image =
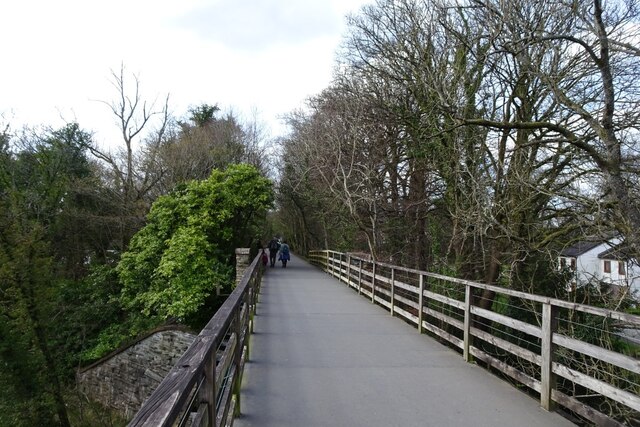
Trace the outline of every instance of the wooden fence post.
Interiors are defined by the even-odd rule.
[[[339,276],[336,276],[336,271],[337,265],[336,267],[335,253],[333,252],[331,252],[331,259],[332,275],[339,278]]]
[[[348,254],[346,254],[347,262],[347,286],[350,287],[351,287],[351,256]]]
[[[553,342],[553,335],[557,329],[557,315],[558,307],[548,303],[544,303],[542,307],[542,335],[541,354],[542,358],[541,375],[541,391],[540,395],[541,405],[546,411],[553,411],[556,405],[552,398],[552,391],[556,386],[556,378],[553,372],[553,363],[555,359],[555,350]]]
[[[464,320],[463,343],[463,357],[466,362],[472,362],[472,357],[470,353],[470,349],[472,337],[470,332],[471,324],[471,313],[472,291],[471,286],[467,284],[465,288],[465,299]]]
[[[362,279],[362,259],[359,259],[358,281],[358,295],[361,295]]]
[[[395,290],[395,284],[394,286],[395,278],[395,270],[392,266],[391,271],[391,287],[390,285],[391,292],[391,296],[390,300],[391,304],[390,311],[391,316],[394,316],[395,296],[394,298]]]
[[[371,302],[374,303],[375,303],[375,290],[376,270],[376,263],[374,259],[373,264],[373,272],[371,286]]]
[[[216,427],[217,412],[216,409],[216,402],[217,398],[216,393],[216,380],[215,376],[216,368],[216,350],[213,349],[207,361],[205,368],[205,385],[200,389],[201,397],[201,401],[206,402],[207,408],[208,422],[207,426]]]
[[[322,259],[323,265],[323,270],[328,273],[329,271],[329,255],[328,251],[325,251],[323,254],[323,261]]]
[[[248,333],[251,334],[253,333],[253,319],[255,311],[254,294],[254,286],[255,282],[253,281],[257,278],[252,277],[249,280],[250,285],[248,289],[248,299],[247,297],[248,303],[247,307],[248,313],[248,321],[247,325]]]
[[[252,276],[249,280],[250,285],[248,289],[247,310],[245,322],[246,322],[245,330],[246,335],[245,337],[246,357],[245,361],[249,360],[251,348],[250,347],[251,344],[250,337],[253,333],[253,320],[255,311],[254,294],[254,286],[260,278],[256,276]]]
[[[235,366],[235,373],[234,378],[233,391],[236,397],[236,403],[234,412],[234,416],[240,415],[241,407],[240,397],[241,381],[241,364],[243,348],[242,329],[242,320],[241,313],[244,301],[237,306],[234,316],[234,332],[236,335],[236,341],[235,358],[234,362]]]
[[[335,257],[333,256],[333,252],[329,252],[329,263],[331,266],[331,275],[334,277],[336,277],[336,268]]]
[[[330,260],[330,253],[328,249],[326,252],[326,256],[325,271],[329,273],[331,269]]]
[[[254,315],[257,311],[257,304],[259,300],[261,283],[264,276],[264,270],[260,270],[260,272],[254,276],[254,282],[252,283],[253,297],[253,313]]]
[[[418,310],[419,308],[418,317],[418,332],[422,334],[423,332],[423,316],[424,294],[424,275],[419,273],[419,293]]]

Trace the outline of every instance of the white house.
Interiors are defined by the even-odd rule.
[[[580,286],[590,281],[607,283],[615,286],[615,291],[627,291],[636,298],[640,298],[640,267],[637,261],[626,254],[619,238],[615,238],[605,242],[579,242],[572,246],[564,249],[559,255],[559,266],[571,268],[575,273],[575,278],[571,283],[571,287]]]

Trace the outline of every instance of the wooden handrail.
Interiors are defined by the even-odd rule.
[[[579,386],[626,408],[634,419],[640,417],[639,385],[632,378],[640,376],[640,361],[636,358],[568,335],[569,330],[559,331],[558,324],[561,309],[567,319],[571,314],[596,316],[602,324],[611,319],[640,330],[640,316],[499,287],[375,261],[330,250],[310,251],[309,260],[373,302],[386,308],[396,315],[417,326],[420,332],[426,330],[459,350],[466,361],[478,360],[512,378],[539,394],[541,406],[549,411],[559,404],[599,425],[624,425],[609,414],[602,413],[581,396],[568,395],[569,390],[558,388],[560,380]],[[474,306],[471,296],[478,289],[491,291],[526,303],[535,315],[535,321],[530,323]],[[597,372],[604,366],[618,374],[593,376],[590,371],[582,372],[571,366],[573,357],[592,361],[600,367]],[[626,373],[631,378],[624,390],[608,379]],[[427,279],[446,284],[454,296],[438,293],[437,285],[428,286]],[[505,356],[485,351],[487,346],[500,350]],[[512,331],[520,335],[511,341],[508,334],[501,331]],[[489,329],[474,325],[495,325]],[[527,370],[521,367],[528,363]],[[564,359],[557,358],[564,353]],[[519,364],[512,363],[519,359]]]
[[[183,425],[188,421],[191,426],[225,426],[239,405],[239,387],[251,328],[251,324],[257,301],[262,271],[259,254],[247,269],[236,288],[217,311],[169,373],[146,401],[130,423],[130,427],[153,427]]]

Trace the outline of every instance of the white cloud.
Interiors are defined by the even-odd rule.
[[[335,50],[345,29],[343,16],[361,6],[363,0],[342,1],[246,0],[171,0],[114,0],[107,2],[72,0],[21,0],[4,5],[0,21],[0,38],[3,42],[3,65],[0,69],[0,113],[15,127],[21,124],[61,126],[65,120],[77,119],[82,126],[95,131],[98,140],[107,143],[117,138],[117,130],[106,106],[95,100],[112,100],[116,93],[109,83],[110,69],[118,69],[123,62],[128,71],[139,75],[144,95],[148,98],[161,97],[170,92],[172,107],[177,114],[184,114],[189,106],[207,102],[248,115],[252,109],[259,110],[263,119],[278,130],[277,117],[300,106],[304,99],[326,87],[329,83]]]
[[[252,52],[259,51],[279,43],[302,43],[320,37],[334,34],[338,31],[340,16],[336,16],[336,11],[326,6],[326,3],[317,1],[275,0],[223,0],[208,3],[194,9],[176,20],[177,24],[195,32],[204,39],[220,42],[232,49],[239,49]]]

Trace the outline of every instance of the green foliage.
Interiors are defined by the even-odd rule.
[[[134,316],[122,318],[119,322],[114,322],[103,328],[97,337],[90,342],[94,345],[86,349],[78,356],[83,365],[100,359],[146,332],[158,326],[162,323],[162,319],[155,317]]]
[[[91,173],[84,149],[90,137],[75,124],[70,124],[59,130],[47,130],[41,134],[25,132],[13,145],[5,133],[0,144],[0,252],[0,315],[3,327],[0,333],[0,425],[68,425],[66,410],[60,387],[60,380],[67,371],[68,344],[64,338],[65,331],[57,328],[61,313],[67,305],[57,300],[64,271],[59,260],[69,258],[55,250],[56,236],[72,233],[72,224],[61,222],[62,214],[67,209],[74,186]],[[67,336],[71,340],[77,340],[77,336]]]
[[[20,144],[22,149],[15,157],[15,161],[12,167],[15,190],[21,195],[25,213],[47,225],[53,223],[67,202],[67,196],[72,187],[78,179],[86,178],[90,173],[89,164],[84,152],[86,146],[89,142],[91,136],[80,129],[78,124],[72,123],[58,130],[50,130],[41,135],[29,136],[23,136]]]
[[[99,345],[105,329],[109,329],[110,325],[117,325],[125,319],[125,315],[117,300],[120,290],[115,268],[108,265],[92,265],[88,276],[79,281],[64,280],[59,283],[54,306],[58,308],[58,315],[53,317],[50,323],[53,346],[57,353],[56,357],[60,364],[61,376],[70,377],[73,370],[81,364],[98,358],[113,350],[113,346],[101,352],[94,349],[99,346],[104,349],[105,345]],[[117,342],[113,345],[117,346],[121,342]],[[123,335],[122,340],[127,337]]]
[[[197,126],[202,127],[213,121],[215,117],[215,114],[221,109],[216,105],[210,105],[205,103],[198,106],[189,109],[190,116],[190,120]]]
[[[14,211],[5,205],[0,207],[3,233],[0,240],[0,425],[59,425],[56,421],[56,401],[57,367],[50,358],[49,345],[46,339],[46,322],[49,298],[53,291],[51,284],[51,266],[41,228],[27,221],[23,224],[11,216]],[[31,230],[25,230],[22,226],[32,225]]]
[[[626,310],[627,313],[636,315],[640,315],[640,307],[631,307]]]
[[[120,258],[122,240],[117,240],[121,195],[99,166],[86,157],[91,135],[72,123],[60,129],[26,130],[16,136],[0,129],[0,425],[24,426],[39,425],[67,425],[66,408],[70,407],[60,389],[73,383],[73,372],[78,366],[102,357],[127,341],[173,318],[194,322],[211,317],[196,310],[205,306],[214,307],[219,303],[213,290],[223,284],[231,284],[234,247],[247,245],[272,202],[271,184],[248,166],[234,166],[223,172],[216,171],[206,181],[183,184],[176,193],[159,199],[156,209],[128,253],[131,268],[125,270],[133,285],[124,291],[119,272],[111,262]],[[85,417],[87,408],[79,408],[80,412],[72,414],[78,425],[100,425]]]
[[[41,355],[33,344],[34,336],[30,328],[22,307],[15,306],[10,310],[3,311],[0,315],[0,425],[9,426],[54,425],[53,406],[51,397],[45,387],[45,380],[42,369],[44,362]]]
[[[88,400],[86,395],[75,389],[73,390],[68,390],[65,395],[65,400],[69,405],[69,418],[72,426],[77,427],[123,427],[127,425],[127,421],[120,412],[113,408],[103,406],[99,403]]]
[[[207,180],[190,182],[170,195],[160,197],[151,208],[146,226],[133,237],[128,251],[124,253],[117,269],[123,285],[121,300],[127,310],[142,312],[146,316],[158,316],[163,319],[174,318],[183,320],[199,310],[216,287],[231,286],[233,273],[230,260],[236,246],[248,245],[273,201],[271,183],[260,175],[256,169],[247,165],[233,165],[224,171],[214,170]]]

